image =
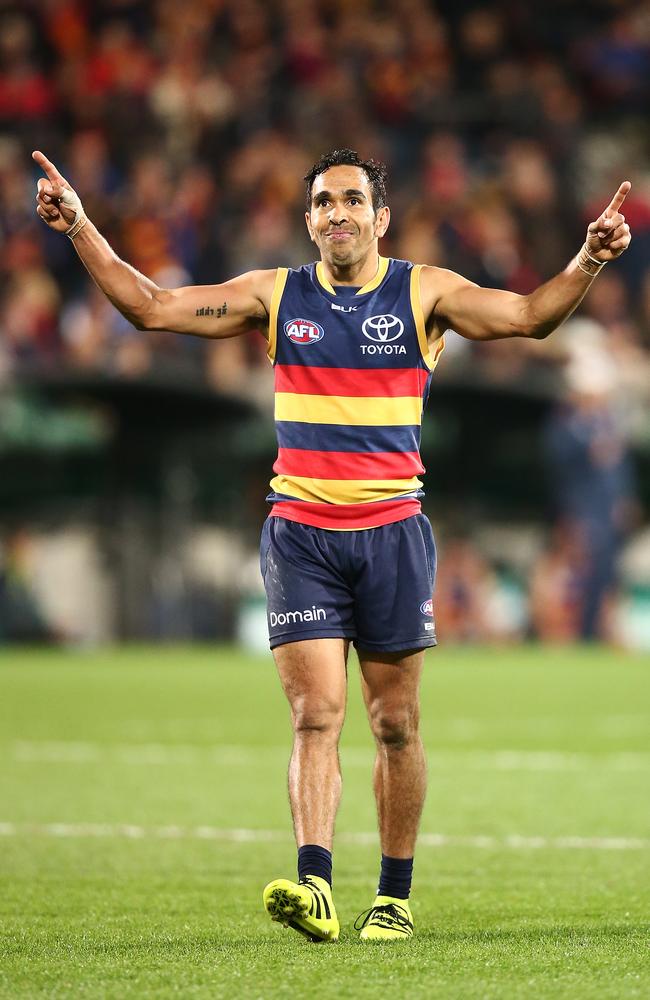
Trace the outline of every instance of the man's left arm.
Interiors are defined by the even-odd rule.
[[[449,327],[462,336],[474,340],[491,340],[512,337],[544,338],[569,317],[582,300],[594,279],[606,263],[620,256],[629,245],[631,239],[629,227],[619,210],[632,185],[626,180],[621,185],[610,203],[598,219],[588,226],[586,241],[581,250],[563,271],[527,295],[480,287],[457,274],[437,268],[425,267],[421,273],[421,291],[425,314],[434,320],[439,332]]]

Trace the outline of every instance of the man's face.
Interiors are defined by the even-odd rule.
[[[372,203],[372,190],[365,171],[358,167],[343,165],[331,168],[316,177],[312,189],[311,211],[305,214],[310,237],[319,248],[322,259],[337,267],[354,265],[365,257],[376,239],[385,234],[391,215],[386,205],[375,214]]]

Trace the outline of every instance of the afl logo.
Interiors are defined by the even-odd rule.
[[[423,602],[420,606],[420,610],[423,615],[433,616],[433,605],[432,598],[428,600]]]
[[[391,314],[370,317],[363,322],[362,329],[363,334],[370,340],[381,343],[385,343],[396,340],[401,336],[404,330],[404,324],[399,318]]]
[[[304,345],[315,343],[321,340],[324,336],[324,330],[319,324],[303,319],[298,318],[288,321],[284,326],[284,330],[288,338],[295,344]]]

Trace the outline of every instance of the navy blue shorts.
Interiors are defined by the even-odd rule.
[[[436,646],[432,601],[435,578],[436,554],[432,530],[427,517],[419,514],[397,522],[364,530],[337,531],[309,526],[271,515],[266,521],[261,536],[260,561],[267,597],[267,616],[271,648],[299,640],[329,637],[349,638],[360,648],[372,651],[399,651]]]

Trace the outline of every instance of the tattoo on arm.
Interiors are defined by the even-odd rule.
[[[208,306],[199,308],[196,309],[195,315],[198,317],[215,317],[220,318],[226,315],[228,310],[227,304],[225,301],[221,306],[216,308]]]

